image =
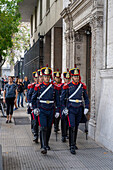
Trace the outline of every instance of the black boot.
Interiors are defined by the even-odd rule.
[[[41,148],[40,148],[41,150],[43,146],[42,143],[42,138],[41,129],[40,132],[40,140]]]
[[[76,154],[75,147],[75,142],[74,144],[75,140],[75,128],[70,127],[69,131],[70,133],[69,134],[69,138],[70,150],[71,154]]]
[[[77,136],[78,130],[78,126],[76,126],[75,129],[75,149],[78,150],[78,147],[76,145]]]
[[[31,113],[31,130],[33,134],[34,132],[34,121]]]
[[[66,142],[66,123],[65,119],[62,119],[61,121],[61,125],[62,137],[62,142]]]
[[[66,139],[69,139],[69,133],[68,135],[69,126],[67,116],[66,119]]]
[[[46,150],[47,140],[47,128],[43,127],[41,127],[41,136],[42,144],[41,153],[43,154],[47,154],[47,148]]]
[[[38,118],[36,116],[36,119],[34,121],[34,128],[33,126],[34,132],[34,136],[33,141],[37,143],[38,143],[38,137],[39,129],[38,122]]]
[[[54,118],[54,132],[60,131],[59,126],[60,117],[56,118]]]
[[[49,141],[51,133],[51,128],[53,127],[48,127],[47,132],[47,137],[46,141],[47,139],[46,149],[49,150],[50,150]]]

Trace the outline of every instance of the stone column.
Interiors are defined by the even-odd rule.
[[[51,64],[51,31],[45,35],[44,40],[44,65],[45,67],[47,63],[48,64],[50,68]]]
[[[60,27],[55,27],[54,30],[54,70],[60,69],[58,70],[62,71],[62,28]]]
[[[65,34],[66,46],[66,68],[70,68],[70,37],[69,32],[68,30]]]
[[[57,67],[61,72],[62,70],[62,28],[60,27],[55,27],[51,29],[51,67],[53,71],[57,70]]]
[[[97,12],[95,13],[94,14],[92,10],[92,15],[90,24],[91,28],[92,36],[92,49],[91,54],[92,52],[91,61],[91,117],[89,123],[89,136],[91,136],[94,140],[95,138],[96,122],[98,114],[99,103],[100,99],[101,84],[100,73],[100,69],[102,68],[103,52],[103,11]]]
[[[54,72],[54,28],[52,28],[51,31],[51,68]]]
[[[69,60],[70,65],[70,69],[73,68],[74,64],[74,30],[71,30],[70,33],[70,50],[69,48],[70,52],[70,62]]]

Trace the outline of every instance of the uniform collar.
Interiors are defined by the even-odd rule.
[[[75,83],[73,80],[72,82],[74,85],[78,85],[80,83]]]
[[[45,83],[43,80],[43,84],[47,86],[51,83]]]
[[[60,83],[54,82],[56,83],[53,83],[57,85],[62,84]]]

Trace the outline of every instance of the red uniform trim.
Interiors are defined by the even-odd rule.
[[[36,92],[40,86],[40,84],[36,84],[35,88],[34,89]]]
[[[47,83],[43,82],[43,84],[47,86],[51,84],[49,83]]]
[[[70,128],[71,126],[69,118],[69,115],[67,115],[69,126]]]
[[[31,87],[31,84],[28,84],[28,89],[32,88]]]
[[[80,84],[83,84],[83,89],[85,89],[86,91],[87,88],[85,84],[85,83],[80,82],[82,83]]]
[[[71,82],[75,85],[78,85],[78,83],[76,83],[73,81]]]
[[[69,87],[67,83],[65,85],[64,83],[63,89],[68,89]]]
[[[38,117],[38,122],[40,127],[41,127],[39,115]]]
[[[54,89],[59,90],[61,90],[61,84],[54,84]]]
[[[32,114],[33,120],[35,120],[33,111]]]

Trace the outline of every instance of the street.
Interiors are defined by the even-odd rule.
[[[79,150],[76,151],[76,155],[72,155],[69,150],[68,144],[68,140],[66,143],[62,143],[61,140],[61,132],[59,132],[58,137],[58,141],[56,142],[55,134],[53,131],[50,140],[50,145],[51,149],[52,150],[48,151],[47,155],[42,155],[40,152],[40,144],[35,144],[32,140],[33,137],[30,128],[30,122],[28,118],[31,118],[27,114],[25,110],[25,108],[19,108],[18,110],[14,112],[14,117],[17,124],[22,124],[22,118],[21,120],[22,116],[24,121],[23,123],[24,125],[15,125],[13,120],[13,124],[6,124],[5,122],[5,118],[1,117],[0,118],[0,143],[2,146],[2,153],[3,169],[6,170],[54,170],[52,169],[57,170],[55,169],[62,170],[71,170],[69,169],[78,170],[112,170],[113,168],[113,153],[102,147],[96,143],[90,138],[89,137],[87,141],[85,138],[85,134],[81,131],[79,130],[77,145],[79,149]],[[20,119],[15,119],[18,117]]]

